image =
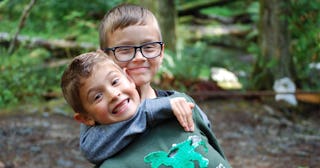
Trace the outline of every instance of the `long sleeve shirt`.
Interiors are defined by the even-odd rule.
[[[158,124],[163,122],[169,119],[174,119],[174,117],[170,103],[170,96],[174,95],[175,91],[166,91],[158,90],[157,93],[158,97],[154,99],[147,99],[141,102],[138,108],[136,113],[133,117],[128,120],[112,124],[105,125],[87,126],[81,123],[80,130],[80,150],[87,160],[94,164],[98,164],[114,155],[120,151],[132,142],[137,137]],[[207,126],[210,128],[211,124],[204,112],[197,106],[195,107],[202,117]],[[179,122],[175,120],[177,123]]]
[[[202,167],[220,167],[229,168],[231,167],[222,150],[212,130],[205,121],[198,107],[193,109],[193,117],[195,125],[195,132],[185,132],[183,129],[175,119],[171,119],[167,120],[162,123],[157,125],[153,128],[148,130],[119,152],[102,163],[99,167],[104,168],[122,167],[129,168],[149,168],[151,163],[145,160],[148,156],[153,155],[156,163],[155,165],[160,165],[165,159],[174,167],[186,167],[185,164],[193,164],[195,165],[201,162],[207,162],[208,165]],[[181,144],[191,137],[194,136],[199,137],[203,143],[202,145],[192,147],[187,150],[177,147],[177,144]],[[184,96],[191,101],[190,97],[184,94],[175,92],[172,96],[177,96],[179,97]],[[175,158],[179,161],[173,164],[172,158]],[[188,159],[182,161],[180,159]],[[206,146],[207,151],[206,151],[204,146]],[[173,153],[169,153],[170,150]]]
[[[167,119],[174,117],[171,108],[169,97],[160,97],[162,98],[148,99],[144,100],[139,106],[137,111],[135,115],[128,120],[122,121],[117,123],[105,125],[87,126],[81,123],[80,130],[80,148],[83,155],[91,162],[95,164],[98,164],[105,160],[119,151],[126,146],[135,138],[147,130],[147,128],[150,128],[159,123]]]

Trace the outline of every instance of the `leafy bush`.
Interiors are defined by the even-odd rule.
[[[112,0],[108,1],[102,0],[87,1],[83,0],[72,0],[68,1],[56,0],[38,0],[32,10],[24,28],[19,34],[35,37],[40,37],[48,39],[70,39],[79,42],[86,42],[98,44],[98,33],[97,31],[100,20],[107,10],[119,3],[124,2],[124,0]],[[2,64],[0,67],[1,74],[0,87],[0,108],[5,106],[38,101],[43,99],[43,94],[53,91],[60,92],[59,83],[61,74],[64,66],[50,67],[45,66],[48,60],[54,61],[50,54],[46,50],[38,49],[19,49],[11,56],[7,55],[7,48],[0,48],[0,60]],[[216,66],[226,68],[234,72],[244,71],[246,73],[250,73],[252,66],[248,66],[248,62],[241,61],[238,56],[246,54],[236,50],[233,51],[222,48],[211,46],[210,42],[227,41],[226,36],[213,37],[209,36],[210,40],[182,42],[177,45],[180,46],[179,53],[174,54],[167,51],[161,71],[165,71],[170,73],[181,80],[179,84],[183,91],[184,83],[184,79],[193,80],[210,77],[210,67]],[[308,90],[319,90],[320,86],[319,71],[309,68],[308,64],[320,62],[320,36],[319,32],[320,22],[319,1],[299,0],[290,0],[292,11],[289,16],[290,33],[292,38],[291,51],[293,55],[298,77],[302,88]],[[0,1],[0,32],[15,33],[21,13],[29,1],[13,0]],[[259,2],[247,0],[245,1],[237,1],[225,7],[218,7],[202,10],[202,14],[212,14],[225,17],[230,17],[244,13],[248,13],[253,23],[253,27],[258,21]],[[246,47],[248,52],[256,55],[259,51],[259,47],[256,42],[257,32],[253,31],[238,44],[242,49]],[[178,34],[181,39],[195,34],[182,32]],[[248,83],[253,81],[245,79]],[[188,29],[187,25],[183,28]],[[188,1],[179,1],[182,3]],[[215,21],[214,24],[220,24]],[[235,41],[230,40],[230,43]]]
[[[320,63],[320,33],[319,29],[320,25],[320,13],[318,8],[320,5],[320,1],[298,0],[291,0],[291,15],[289,16],[290,30],[292,38],[292,47],[291,47],[298,78],[300,82],[301,88],[305,90],[320,90],[319,70],[309,68],[311,63]]]
[[[5,49],[1,48],[0,50],[1,54],[1,63],[2,63],[0,71],[1,75],[0,86],[0,108],[15,105],[18,103],[29,103],[41,100],[43,100],[43,95],[49,92],[60,90],[59,85],[61,75],[63,66],[55,67],[46,67],[46,60],[50,55],[46,50],[40,49],[30,50],[24,49],[20,49],[16,51],[12,56],[8,56]]]
[[[248,66],[248,63],[240,60],[238,56],[243,56],[243,53],[236,50],[232,50],[224,48],[208,46],[206,43],[198,41],[194,44],[187,44],[179,43],[180,49],[177,54],[175,54],[167,50],[160,71],[158,78],[163,78],[162,74],[168,74],[174,78],[174,82],[173,85],[168,86],[168,89],[173,88],[184,91],[190,91],[192,90],[187,90],[186,85],[191,84],[198,80],[211,80],[211,67],[220,67],[225,68],[236,73],[242,73],[239,75],[239,79],[246,78],[246,74],[250,71],[251,66]],[[166,83],[166,79],[162,79],[161,82]],[[167,89],[166,87],[161,89]]]
[[[62,39],[73,40],[79,42],[84,42],[98,44],[98,26],[102,17],[110,8],[123,1],[119,0],[104,1],[104,0],[87,1],[81,0],[72,0],[67,2],[60,0],[40,0],[35,3],[32,9],[29,16],[26,21],[24,27],[19,34],[32,37],[38,37],[46,39]],[[0,48],[0,60],[2,64],[0,69],[1,73],[0,88],[0,108],[16,105],[18,103],[28,103],[43,100],[43,95],[49,92],[60,92],[59,84],[63,66],[51,67],[46,66],[48,60],[54,61],[49,52],[42,49],[35,49],[33,50],[25,48],[16,50],[14,54],[9,56],[7,53],[7,48]],[[0,1],[0,22],[1,20],[0,32],[6,32],[12,35],[16,32],[22,12],[30,1],[12,0]]]
[[[112,7],[119,3],[123,2],[123,0],[114,0],[110,1],[100,0],[91,1],[79,0],[70,0],[66,2],[62,0],[38,0],[33,7],[23,29],[22,28],[21,34],[32,36],[45,38],[68,39],[72,39],[79,42],[88,42],[96,44],[98,43],[98,26],[103,15]],[[1,11],[0,16],[7,26],[1,26],[0,31],[6,31],[4,32],[14,33],[17,27],[20,16],[24,8],[30,1],[13,0],[5,1],[0,7]]]

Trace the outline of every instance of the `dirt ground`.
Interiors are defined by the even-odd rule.
[[[283,111],[267,103],[255,100],[231,99],[217,100],[203,101],[198,104],[208,115],[213,125],[213,129],[221,144],[232,166],[236,168],[315,168],[320,167],[320,106],[315,106],[310,110],[306,110],[303,112]],[[82,168],[93,167],[81,155],[78,148],[79,125],[70,116],[72,115],[64,113],[64,108],[56,104],[39,108],[29,107],[23,107],[17,108],[16,113],[8,115],[8,111],[0,110],[0,168],[68,168]]]

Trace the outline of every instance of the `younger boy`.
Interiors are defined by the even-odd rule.
[[[174,98],[169,101],[169,97],[165,97],[156,99],[147,99],[140,103],[140,98],[133,81],[125,75],[122,69],[109,57],[102,52],[89,52],[76,57],[64,72],[61,81],[61,87],[66,100],[75,112],[74,119],[88,126],[86,128],[91,133],[97,131],[97,135],[104,139],[103,144],[96,144],[92,141],[92,147],[99,147],[99,149],[91,149],[95,151],[101,151],[101,153],[97,152],[98,155],[94,156],[92,163],[97,164],[118,152],[134,139],[134,137],[144,132],[149,128],[166,119],[173,118],[172,111],[186,131],[193,131],[193,124],[191,110],[189,107],[193,107],[193,103],[187,103],[184,98]],[[100,137],[93,137],[94,140]],[[87,138],[91,138],[89,135]]]

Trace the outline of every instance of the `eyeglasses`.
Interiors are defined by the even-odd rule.
[[[111,50],[113,53],[116,59],[121,62],[127,62],[132,60],[136,55],[137,49],[140,49],[140,51],[143,57],[148,58],[154,58],[160,56],[162,50],[163,42],[148,42],[150,43],[146,43],[140,46],[121,46],[110,48],[105,48],[104,51],[107,52]]]

